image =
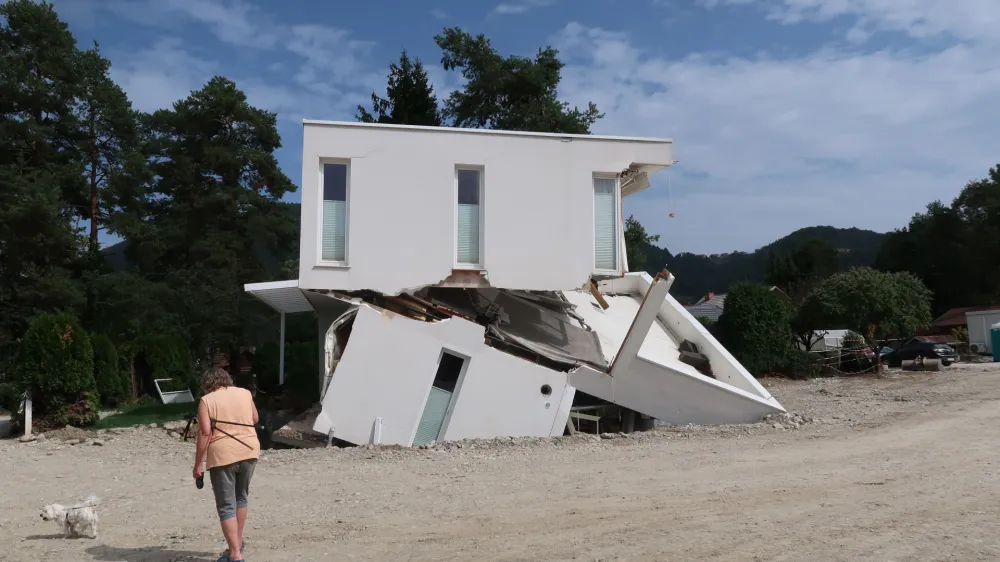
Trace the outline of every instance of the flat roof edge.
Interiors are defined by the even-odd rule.
[[[385,129],[432,132],[445,133],[497,135],[512,136],[553,138],[564,138],[588,140],[649,143],[658,144],[673,144],[673,140],[669,138],[638,137],[580,134],[519,131],[450,127],[436,127],[432,126],[353,122],[303,119],[303,125],[327,126],[349,128],[362,128]]]

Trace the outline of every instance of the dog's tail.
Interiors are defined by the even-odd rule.
[[[82,502],[82,506],[89,507],[97,507],[100,502],[99,498],[95,495],[88,495]]]

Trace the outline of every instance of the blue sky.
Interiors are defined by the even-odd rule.
[[[285,172],[298,184],[301,173],[301,118],[353,120],[356,104],[367,102],[373,89],[384,95],[386,68],[403,47],[426,63],[438,94],[447,94],[460,84],[458,75],[444,72],[432,37],[447,25],[486,34],[502,53],[531,55],[543,44],[558,48],[565,63],[561,97],[579,106],[593,100],[607,116],[594,127],[594,133],[674,138],[678,165],[653,177],[653,188],[626,200],[625,206],[673,252],[709,253],[755,249],[801,227],[823,224],[887,231],[902,226],[932,199],[951,200],[968,180],[979,178],[1000,161],[1000,103],[1000,2],[993,0],[430,0],[366,2],[295,0],[55,0],[57,10],[83,45],[97,40],[113,64],[112,74],[140,110],[164,108],[219,73],[236,81],[254,104],[277,112],[284,144],[278,158]]]

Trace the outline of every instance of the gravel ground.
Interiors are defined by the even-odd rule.
[[[331,560],[550,560],[893,561],[1000,560],[998,449],[1000,441],[1000,364],[955,365],[941,373],[893,373],[879,377],[762,382],[795,414],[747,426],[664,428],[642,434],[456,443],[424,449],[376,448],[265,451],[254,479],[246,556],[250,561]],[[0,440],[0,561],[64,560],[129,562],[214,561],[222,547],[209,489],[196,490],[189,475],[194,446],[173,439],[161,427],[92,434],[67,431],[31,444]],[[68,503],[92,492],[102,497],[100,538],[63,540],[54,524],[40,521],[37,510],[47,502]]]

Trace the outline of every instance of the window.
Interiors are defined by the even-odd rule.
[[[322,261],[346,263],[347,255],[347,204],[348,182],[348,163],[328,163],[322,165],[323,204],[322,209]]]
[[[594,177],[594,218],[595,270],[618,270],[618,248],[619,242],[617,220],[618,216],[617,201],[617,179],[609,177]]]
[[[443,349],[437,371],[412,443],[413,446],[425,444],[440,438],[445,422],[467,360]]]
[[[481,256],[482,234],[482,169],[460,169],[456,170],[457,180],[457,251],[456,262],[460,265],[477,267],[482,265]]]

